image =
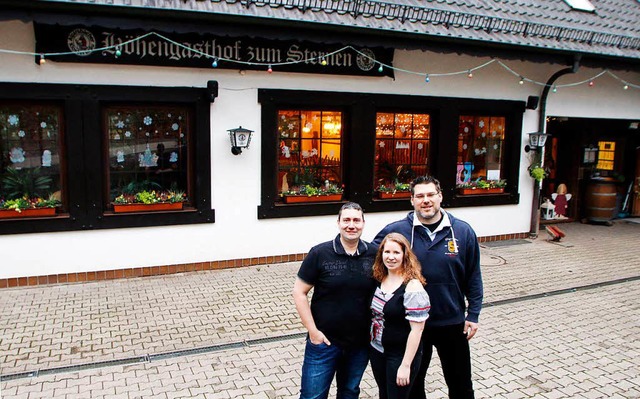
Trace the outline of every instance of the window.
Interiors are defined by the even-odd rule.
[[[3,212],[3,218],[19,218],[31,216],[29,210],[37,208],[50,208],[49,216],[55,216],[56,210],[63,212],[62,204],[66,198],[62,177],[64,173],[64,159],[62,144],[62,133],[64,129],[62,108],[59,104],[35,102],[9,102],[5,101],[0,104],[0,179],[0,209],[10,209],[12,212]]]
[[[598,161],[596,167],[597,169],[606,170],[614,170],[615,152],[615,142],[603,141],[598,141]]]
[[[278,159],[278,192],[282,195],[289,193],[304,193],[308,190],[315,188],[323,189],[329,186],[342,187],[342,166],[341,162],[342,142],[342,113],[338,111],[332,111],[278,110],[278,119],[279,152]],[[320,201],[325,196],[311,196],[316,200]]]
[[[598,148],[592,145],[590,145],[583,148],[583,164],[586,165],[592,165],[596,164],[597,156],[598,152]]]
[[[258,96],[262,114],[261,139],[261,202],[258,208],[258,219],[336,214],[342,201],[353,201],[362,205],[366,212],[402,211],[412,209],[403,185],[419,174],[434,174],[441,182],[444,207],[456,207],[516,204],[519,200],[518,187],[522,124],[525,102],[516,101],[359,93],[266,89],[259,89]],[[456,183],[465,176],[459,165],[467,165],[468,179],[495,180],[502,185],[499,189],[483,191],[481,196],[460,194]],[[322,200],[313,193],[313,202],[289,201],[285,192],[294,191],[305,185],[323,187],[341,185],[341,195],[326,195]]]
[[[417,176],[427,174],[428,170],[430,127],[430,116],[426,114],[398,113],[387,113],[377,112],[376,117],[376,134],[374,168],[374,185],[378,191],[394,190],[403,184],[407,184]]]
[[[107,141],[108,160],[107,183],[108,190],[107,204],[111,204],[119,196],[132,196],[143,191],[166,195],[185,194],[186,198],[193,198],[189,156],[189,146],[192,127],[192,118],[190,108],[182,106],[123,105],[125,106],[106,106],[103,111]]]
[[[19,213],[29,217],[0,217],[0,234],[99,229],[202,223],[214,222],[214,212],[211,208],[210,101],[205,88],[151,87],[45,84],[0,83],[0,195],[4,203],[28,192],[27,197],[44,208],[53,203],[57,212],[33,215],[31,210]],[[115,210],[115,199],[122,194],[131,195],[142,191],[147,193],[139,199],[167,201],[171,203],[120,212]],[[183,193],[188,200],[175,205],[176,193]]]
[[[497,184],[503,187],[503,183],[497,183],[503,180],[504,173],[503,146],[505,138],[505,130],[506,118],[501,116],[473,116],[467,115],[459,117],[456,180],[456,185],[461,188],[471,186],[478,188],[490,188],[489,184],[493,185]]]

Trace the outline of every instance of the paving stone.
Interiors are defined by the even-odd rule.
[[[530,244],[481,249],[482,258],[499,256],[505,263],[482,266],[487,304],[503,300],[567,289],[563,293],[483,308],[479,333],[471,342],[476,398],[640,397],[640,342],[635,338],[640,324],[636,293],[640,291],[640,244],[640,226],[616,223],[611,227],[571,224],[563,225],[569,247],[554,245],[539,238]],[[0,290],[0,374],[5,374],[124,358],[305,332],[296,314],[290,292],[300,262],[135,279]],[[86,370],[1,382],[2,398],[59,397],[73,399],[80,397],[163,398],[174,397],[294,399],[298,396],[304,340],[297,338],[221,351],[176,357],[158,361]],[[447,397],[439,360],[435,354],[426,380],[429,399]],[[362,398],[377,398],[377,389],[368,368],[362,383]],[[592,285],[617,279],[632,280],[573,292],[569,288]]]

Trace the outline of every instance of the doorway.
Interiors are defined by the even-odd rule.
[[[566,188],[566,193],[570,194],[570,199],[561,205],[564,209],[567,220],[602,221],[636,214],[640,215],[640,201],[634,191],[640,191],[640,131],[637,121],[587,118],[572,118],[555,116],[547,119],[547,131],[551,136],[546,148],[545,163],[550,175],[543,181],[542,198],[552,200]]]

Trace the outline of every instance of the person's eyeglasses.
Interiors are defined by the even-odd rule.
[[[423,200],[426,198],[431,199],[440,194],[440,190],[436,192],[426,193],[422,193],[414,195],[413,197],[414,199]]]

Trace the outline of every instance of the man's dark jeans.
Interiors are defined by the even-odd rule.
[[[302,373],[301,390],[300,399],[327,399],[334,375],[336,376],[337,390],[336,399],[357,399],[360,392],[359,386],[369,360],[367,347],[343,349],[333,343],[329,346],[325,344],[313,345],[307,337]]]

